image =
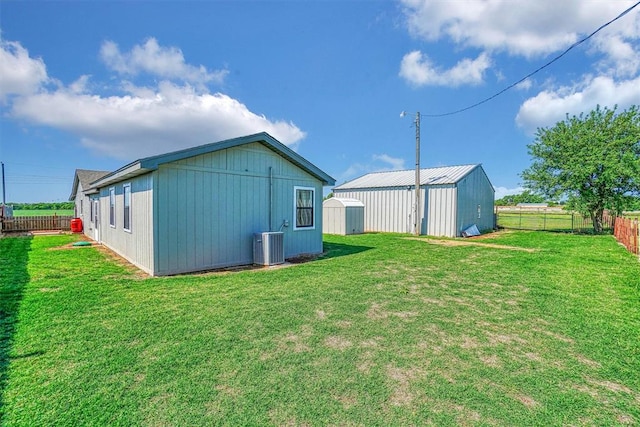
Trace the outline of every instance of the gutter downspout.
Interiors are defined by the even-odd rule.
[[[270,165],[269,170],[269,206],[268,211],[269,231],[273,231],[272,222],[273,199],[273,169]]]

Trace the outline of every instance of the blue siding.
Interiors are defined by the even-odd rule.
[[[158,168],[155,207],[158,227],[156,245],[156,274],[164,275],[253,263],[253,233],[278,230],[285,220],[290,226],[284,228],[285,257],[322,252],[322,185],[319,180],[259,143],[254,143],[193,157],[162,165]],[[294,186],[307,186],[315,188],[315,219],[316,225],[314,230],[293,230],[293,220]],[[273,183],[272,224],[269,224],[269,209],[270,167]]]

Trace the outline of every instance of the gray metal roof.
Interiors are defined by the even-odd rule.
[[[370,173],[335,187],[334,190],[360,189],[369,188],[410,187],[415,187],[415,170],[403,170],[399,171],[390,171]],[[475,169],[482,166],[479,164],[471,165],[451,166],[431,168],[425,168],[420,170],[420,185],[439,185],[454,184],[458,182]]]
[[[157,169],[159,165],[176,161],[195,156],[222,150],[250,143],[259,142],[317,178],[325,185],[335,185],[335,179],[267,133],[262,132],[255,134],[226,140],[145,158],[139,159],[91,183],[96,188],[136,176],[144,174]]]

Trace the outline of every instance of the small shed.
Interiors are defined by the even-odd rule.
[[[364,205],[360,200],[349,198],[343,198],[333,197],[323,201],[323,233],[344,235],[355,234],[360,234],[364,233]]]

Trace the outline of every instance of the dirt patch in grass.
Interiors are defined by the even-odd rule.
[[[352,346],[352,342],[342,337],[336,336],[328,336],[324,342],[326,346],[333,349],[342,351],[347,349]]]
[[[407,237],[407,239],[421,241],[430,244],[450,247],[463,246],[474,246],[498,249],[502,249],[516,251],[521,251],[530,253],[537,252],[537,249],[497,244],[484,243],[473,240],[451,239],[433,239],[429,238]]]
[[[596,369],[601,368],[602,365],[598,362],[590,359],[580,354],[574,354],[574,357],[581,363],[591,368],[592,368]]]
[[[354,406],[358,403],[358,399],[355,397],[351,395],[334,395],[333,398],[340,403],[341,403],[344,409],[347,410]]]
[[[362,355],[357,363],[356,368],[358,371],[364,374],[369,374],[372,368],[376,366],[376,364],[373,360],[373,352],[369,351],[365,351]]]
[[[482,355],[484,356],[480,356],[480,360],[486,365],[493,368],[498,368],[502,366],[502,364],[498,356],[496,355]]]
[[[521,394],[517,394],[513,396],[515,399],[521,403],[526,407],[530,409],[537,407],[539,404],[534,399],[529,396]]]
[[[374,302],[369,309],[366,314],[367,318],[374,320],[385,319],[392,316],[397,317],[402,319],[406,319],[418,316],[418,313],[414,312],[391,312],[384,310],[382,305]]]
[[[388,402],[394,406],[406,406],[412,403],[415,397],[411,390],[411,381],[418,377],[419,373],[417,369],[404,369],[392,366],[387,366],[387,376],[393,383],[392,392]]]

